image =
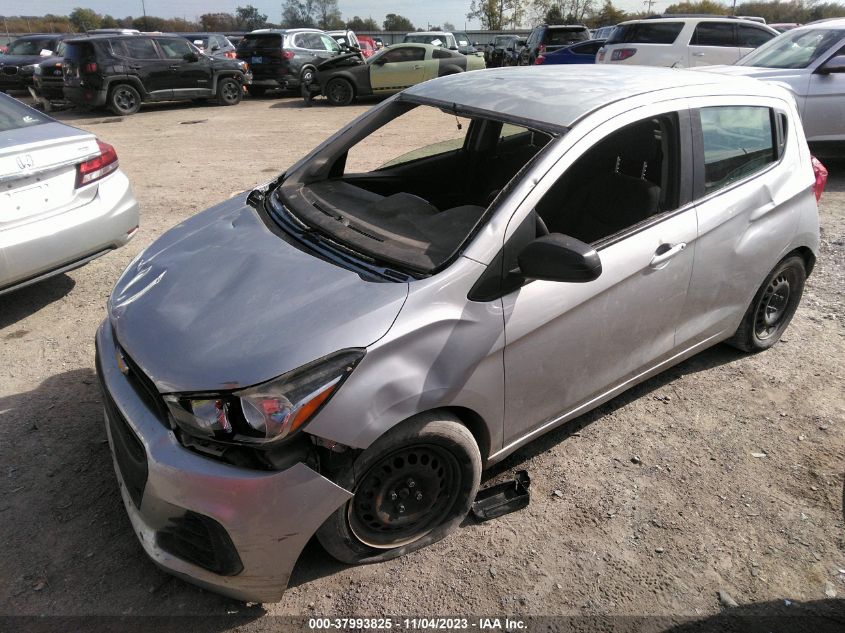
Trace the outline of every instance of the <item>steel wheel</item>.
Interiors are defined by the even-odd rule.
[[[758,339],[765,340],[777,332],[786,314],[792,286],[796,283],[794,270],[786,269],[770,281],[763,293],[755,314],[755,334]]]
[[[349,507],[349,524],[352,531],[362,543],[375,548],[393,548],[418,539],[444,519],[454,504],[461,486],[461,473],[456,457],[443,447],[432,445],[414,445],[392,453],[375,464],[364,476]]]
[[[114,88],[111,97],[110,103],[112,111],[121,115],[128,115],[133,114],[139,110],[141,101],[140,96],[136,89],[129,85],[121,84]]]
[[[326,97],[332,105],[341,106],[347,105],[353,101],[354,93],[352,86],[347,80],[337,78],[331,80],[326,87]]]

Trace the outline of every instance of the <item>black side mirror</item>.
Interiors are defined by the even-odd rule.
[[[211,52],[214,52],[219,50],[220,48],[220,46],[216,44],[215,44],[210,48]]]
[[[200,59],[199,58],[194,52],[189,52],[183,56],[183,59],[188,62],[196,62]]]
[[[520,46],[526,46],[527,42],[527,40],[523,39],[521,39],[517,41],[517,44]]]
[[[511,46],[506,49],[509,52],[514,52],[515,50],[513,46]]]
[[[518,255],[518,262],[521,273],[525,278],[567,282],[588,282],[596,279],[601,275],[602,267],[598,253],[589,245],[569,236],[557,233],[553,233],[536,239],[527,245]]]
[[[459,49],[458,47],[449,47],[449,50],[456,51],[460,50]]]
[[[826,62],[817,69],[817,73],[821,74],[840,73],[845,72],[845,55],[837,55]]]

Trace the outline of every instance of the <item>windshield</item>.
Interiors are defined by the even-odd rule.
[[[183,37],[194,44],[198,49],[204,50],[208,45],[209,38],[207,36],[189,35]]]
[[[282,47],[282,38],[280,34],[248,34],[239,42],[237,49],[239,53],[255,51],[261,49],[276,49]]]
[[[508,36],[497,36],[494,41],[494,48],[505,48],[511,45],[511,42],[516,39]]]
[[[18,39],[9,46],[8,55],[40,55],[41,50],[52,50],[54,40],[50,39],[32,39],[22,40]]]
[[[449,44],[448,37],[444,35],[425,35],[414,34],[410,35],[406,35],[403,42],[412,43],[416,43],[431,44],[437,46],[448,46]]]
[[[381,110],[374,121],[366,120],[316,151],[278,188],[277,199],[301,224],[348,249],[413,274],[434,272],[451,260],[471,234],[483,223],[487,209],[515,175],[553,138],[550,134],[485,118],[469,118],[431,106],[394,101]]]
[[[24,105],[15,99],[7,96],[4,94],[0,94],[0,132],[5,132],[16,129],[28,127],[49,122],[51,120],[37,111]]]
[[[761,46],[737,62],[736,65],[784,69],[796,69],[805,68],[821,56],[833,46],[839,43],[845,36],[845,30],[839,29],[808,29],[802,30],[789,31],[774,38]]]
[[[547,45],[564,45],[581,41],[588,40],[588,33],[586,28],[578,29],[556,29],[550,28],[545,38]]]

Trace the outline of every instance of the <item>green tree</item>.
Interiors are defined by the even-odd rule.
[[[311,28],[317,26],[312,16],[312,0],[307,0],[303,1],[297,0],[285,0],[283,7],[281,24],[282,28],[302,28],[306,27]]]
[[[381,28],[376,21],[371,18],[362,19],[360,16],[354,16],[351,20],[347,21],[346,28],[356,31],[380,31]]]
[[[342,19],[341,13],[338,4],[338,0],[312,0],[312,16],[318,28],[327,30],[344,28],[345,24]]]
[[[472,0],[467,18],[472,19],[479,19],[482,29],[489,30],[503,30],[509,23],[513,29],[521,22],[524,14],[525,0]]]
[[[403,31],[407,32],[416,30],[411,21],[405,17],[394,13],[388,13],[383,22],[383,27],[385,31]]]
[[[100,15],[93,10],[77,7],[69,14],[69,20],[78,31],[85,31],[100,28],[102,19]]]
[[[625,11],[617,8],[613,5],[611,0],[605,0],[601,10],[594,14],[591,21],[592,25],[597,26],[613,26],[627,19],[627,15]]]
[[[211,13],[200,15],[200,25],[202,30],[208,32],[216,32],[237,30],[237,22],[235,16],[229,13],[221,12],[217,13]]]
[[[267,23],[267,15],[259,13],[258,9],[251,5],[247,5],[243,7],[239,6],[236,9],[235,16],[238,30],[244,30],[249,31],[265,27]]]
[[[691,2],[682,2],[668,6],[664,12],[668,14],[673,13],[710,14],[721,15],[725,15],[731,12],[729,8],[721,3],[710,0],[699,0]]]
[[[100,28],[118,28],[119,24],[117,20],[112,16],[107,14],[103,16],[100,24]]]

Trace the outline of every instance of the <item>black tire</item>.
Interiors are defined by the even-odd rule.
[[[782,260],[772,271],[755,295],[736,333],[727,342],[738,349],[748,352],[759,352],[772,347],[779,339],[788,326],[801,300],[806,279],[806,268],[804,260],[800,256],[792,255]]]
[[[229,106],[237,105],[241,102],[243,94],[241,84],[233,78],[229,77],[225,77],[218,80],[217,93],[217,100],[224,105]]]
[[[129,84],[119,84],[112,87],[109,93],[108,102],[109,109],[116,115],[132,115],[139,111],[141,104],[141,98],[140,94],[136,88]]]
[[[325,95],[330,104],[334,106],[345,106],[350,104],[354,100],[355,94],[352,84],[348,80],[341,78],[333,78],[326,85]]]
[[[266,86],[258,86],[248,85],[247,90],[251,97],[259,98],[263,96],[266,92],[267,88]]]
[[[469,430],[456,417],[444,412],[432,411],[412,418],[384,435],[358,456],[335,480],[341,486],[354,492],[355,496],[335,511],[317,531],[317,538],[328,553],[341,562],[353,564],[378,562],[398,557],[440,540],[456,528],[467,515],[479,487],[481,471],[481,457],[478,446]]]

